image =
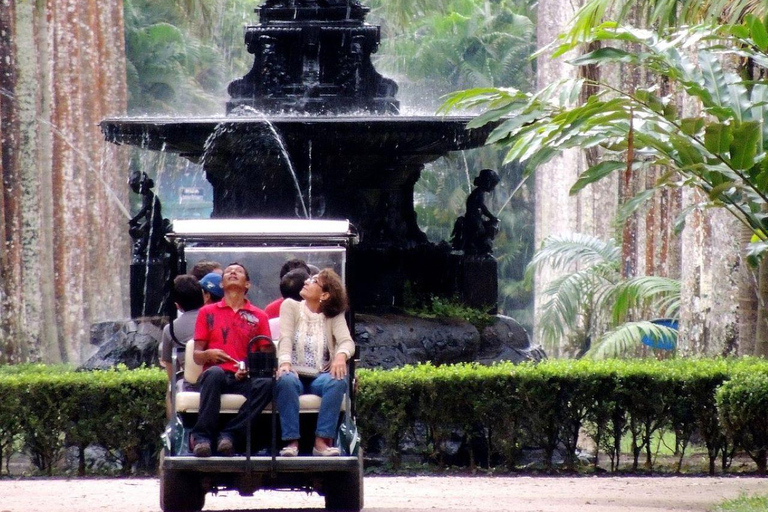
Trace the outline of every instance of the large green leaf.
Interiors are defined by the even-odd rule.
[[[746,121],[734,127],[733,132],[733,139],[730,145],[730,162],[733,167],[737,169],[744,170],[751,168],[755,163],[755,157],[761,148],[758,147],[761,136],[761,126],[759,122],[755,121]]]
[[[721,113],[718,117],[727,115],[733,117],[740,116],[740,114],[730,109],[730,94],[728,90],[728,82],[720,60],[712,53],[705,51],[699,51],[698,56],[705,88],[709,94],[711,100],[711,104],[707,104],[706,98],[701,98],[707,107],[719,107],[719,109],[710,109],[711,112]]]
[[[736,184],[732,181],[727,181],[718,184],[713,187],[709,192],[709,199],[714,200],[720,198],[725,193],[730,191],[735,188]]]
[[[700,132],[705,126],[705,120],[699,116],[694,118],[685,118],[680,120],[680,124],[682,132],[686,135],[691,136],[697,136]]]
[[[626,222],[642,205],[646,204],[648,200],[652,198],[656,191],[655,187],[640,192],[621,205],[617,214],[617,220],[621,223]]]
[[[628,322],[607,333],[595,342],[584,357],[599,359],[620,357],[642,346],[643,338],[666,340],[671,340],[676,345],[678,334],[676,329],[671,328],[644,320],[645,321]]]
[[[690,168],[703,163],[705,158],[700,149],[688,138],[684,136],[676,134],[670,134],[669,139],[676,152],[676,158],[682,168]]]
[[[768,32],[762,20],[753,14],[749,14],[745,17],[745,21],[750,30],[750,35],[756,46],[763,52],[768,51]]]
[[[548,265],[555,269],[563,269],[575,264],[593,266],[605,263],[618,263],[620,252],[614,240],[604,241],[592,236],[576,233],[547,237],[542,243],[542,247],[536,254],[529,265],[529,272],[541,265]]]
[[[569,194],[574,195],[576,194],[585,187],[595,182],[600,180],[613,172],[617,170],[626,168],[626,162],[616,161],[612,161],[608,160],[591,167],[581,174],[576,182],[570,190]]]
[[[611,298],[614,305],[612,313],[613,320],[617,325],[625,321],[633,310],[639,310],[652,304],[655,314],[665,317],[676,317],[679,310],[680,302],[681,285],[679,280],[660,276],[638,276],[618,283],[613,289]]]
[[[572,64],[577,65],[602,64],[614,62],[636,63],[640,61],[638,55],[618,48],[609,47],[605,47],[585,54],[571,61]]]
[[[704,139],[707,150],[714,154],[724,154],[730,150],[730,147],[733,141],[733,136],[730,124],[717,123],[713,123],[706,126]]]
[[[751,112],[750,119],[761,123],[762,131],[762,145],[764,149],[768,140],[768,83],[762,82],[753,85],[751,95]]]

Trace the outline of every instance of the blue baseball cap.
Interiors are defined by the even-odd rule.
[[[225,295],[221,286],[222,276],[217,273],[212,272],[207,274],[200,280],[200,284],[203,290],[220,299]]]

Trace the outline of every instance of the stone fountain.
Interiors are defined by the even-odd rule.
[[[431,244],[418,226],[414,206],[414,187],[425,164],[453,151],[481,146],[494,126],[467,130],[468,117],[400,116],[396,82],[379,74],[370,61],[380,42],[380,28],[364,22],[368,9],[355,0],[268,0],[257,9],[259,24],[245,28],[246,49],[254,56],[253,67],[246,75],[229,83],[225,118],[106,118],[100,125],[107,141],[174,153],[201,164],[213,189],[213,217],[306,218],[348,219],[357,227],[360,242],[355,249],[355,266],[348,279],[352,299],[358,312],[377,312],[402,305],[406,288],[420,293],[460,297],[467,304],[495,311],[497,296],[496,262],[493,258],[464,255],[445,244]],[[163,290],[153,290],[147,275],[163,271],[162,255],[134,254],[132,269],[132,317],[158,314]]]

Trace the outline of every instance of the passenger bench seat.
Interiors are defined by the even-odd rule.
[[[195,362],[193,357],[194,351],[194,340],[190,340],[186,343],[184,378],[187,383],[196,384],[204,368]],[[180,413],[195,413],[199,412],[200,397],[197,391],[182,391],[177,393],[176,400],[176,411]],[[221,398],[221,414],[236,414],[245,401],[245,397],[238,394],[223,394]],[[299,397],[300,413],[318,413],[322,397],[311,394],[306,394]],[[264,409],[266,413],[271,412],[272,405],[271,403]],[[346,402],[345,400],[342,406],[343,411]]]

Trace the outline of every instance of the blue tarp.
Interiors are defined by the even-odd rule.
[[[676,345],[676,339],[669,336],[663,336],[659,337],[651,335],[647,335],[642,338],[642,343],[655,349],[668,350],[673,350]],[[678,330],[678,321],[674,319],[659,319],[651,321],[652,323]]]

